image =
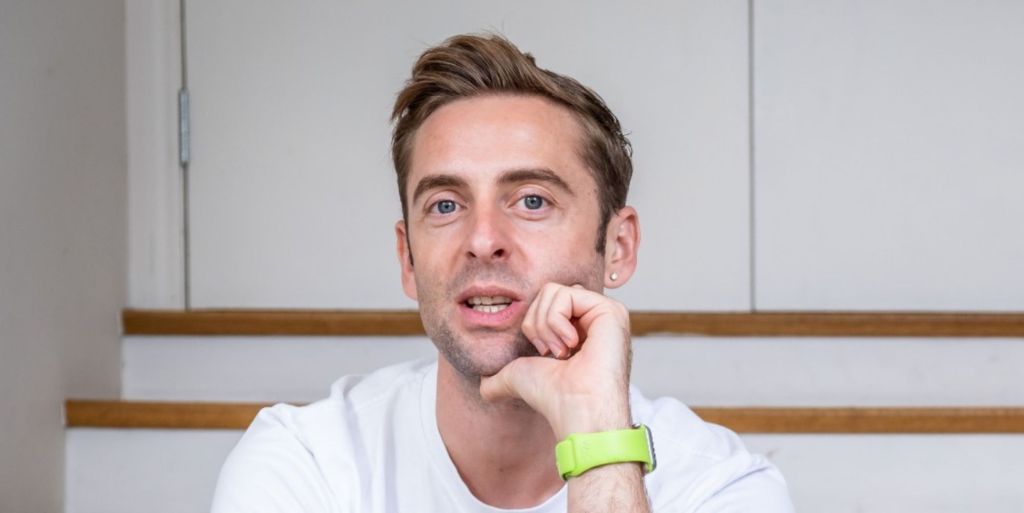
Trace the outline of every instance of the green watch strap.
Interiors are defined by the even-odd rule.
[[[593,433],[573,433],[555,446],[556,462],[559,474],[565,479],[578,476],[590,469],[607,464],[627,462],[643,462],[647,474],[655,469],[656,463],[652,437],[648,427],[642,424],[630,429],[608,431]]]

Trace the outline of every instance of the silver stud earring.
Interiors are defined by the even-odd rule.
[[[613,271],[609,277],[611,281],[615,281],[619,278],[618,277],[617,273],[614,272]]]

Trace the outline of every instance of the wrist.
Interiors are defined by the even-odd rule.
[[[563,440],[571,434],[580,433],[591,433],[631,428],[632,424],[631,414],[627,394],[614,394],[614,395],[599,397],[589,401],[571,401],[562,411],[561,419],[552,425],[557,440]]]
[[[554,431],[558,440],[563,440],[571,434],[592,433],[617,430],[630,428],[633,424],[627,411],[625,414],[617,414],[613,416],[602,416],[588,415],[575,417],[567,420],[560,428]]]

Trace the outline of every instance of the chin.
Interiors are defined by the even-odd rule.
[[[520,332],[513,335],[478,337],[460,334],[458,336],[445,327],[430,336],[440,352],[453,368],[465,377],[475,380],[496,374],[510,362],[520,357],[540,355],[535,348]]]

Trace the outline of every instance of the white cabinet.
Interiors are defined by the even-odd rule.
[[[189,79],[192,94],[191,243],[191,298],[193,307],[412,308],[399,287],[392,226],[400,215],[389,151],[389,109],[418,53],[455,33],[497,29],[538,57],[540,65],[575,76],[601,93],[621,119],[634,144],[636,171],[630,202],[639,208],[643,236],[639,269],[631,284],[613,293],[635,310],[864,310],[1024,310],[1024,128],[1024,5],[1015,2],[961,3],[768,0],[754,2],[751,21],[744,1],[701,1],[624,4],[609,1],[499,4],[468,1],[359,3],[318,1],[254,4],[237,0],[221,0],[188,4]]]
[[[770,0],[754,2],[755,160],[756,306],[768,310],[1024,310],[1024,77],[1024,4],[1017,2],[979,2]]]
[[[188,3],[188,62],[192,109],[191,220],[191,294],[193,307],[413,308],[400,290],[393,229],[400,210],[389,150],[391,104],[417,55],[429,46],[457,33],[496,29],[536,56],[540,65],[575,77],[599,92],[619,116],[634,143],[636,172],[630,201],[639,209],[643,234],[640,269],[633,281],[616,294],[634,309],[741,310],[749,307],[749,236],[747,48],[747,3],[741,0],[631,3],[609,1],[492,3],[466,0],[442,2],[260,2],[220,0]]]

